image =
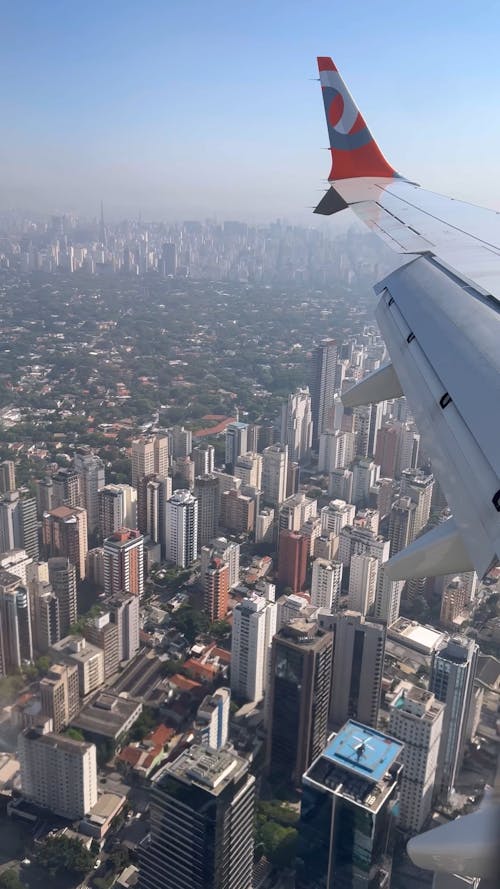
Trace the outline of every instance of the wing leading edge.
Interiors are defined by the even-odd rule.
[[[318,63],[332,156],[330,187],[314,212],[328,216],[348,207],[395,251],[407,257],[407,262],[374,288],[380,299],[375,313],[393,364],[347,392],[343,401],[351,406],[388,399],[399,386],[407,397],[434,468],[453,513],[453,520],[420,539],[388,563],[388,572],[395,580],[474,568],[481,577],[500,561],[500,348],[500,214],[428,192],[396,173],[384,158],[331,59],[320,57]]]

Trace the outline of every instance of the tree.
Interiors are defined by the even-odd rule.
[[[48,837],[40,846],[36,853],[36,860],[39,865],[47,870],[51,877],[69,871],[75,874],[85,874],[92,868],[95,862],[95,856],[86,849],[80,840],[64,836]]]
[[[210,625],[209,630],[210,635],[214,637],[217,640],[221,640],[227,636],[231,631],[231,624],[226,620],[217,620]]]
[[[0,874],[0,889],[24,889],[24,886],[15,870],[13,869],[9,869]]]
[[[185,636],[189,643],[193,643],[198,635],[207,631],[209,626],[209,618],[205,613],[197,611],[193,608],[189,606],[183,606],[173,613],[171,621],[175,628]]]
[[[66,730],[64,734],[69,738],[79,741],[85,741],[84,736],[82,732],[78,729],[71,727]]]

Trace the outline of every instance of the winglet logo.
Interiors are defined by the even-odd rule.
[[[331,59],[326,57],[318,57],[318,63],[332,158],[332,168],[329,179],[336,179],[367,176],[393,177],[396,173],[385,160],[366,125],[364,120]]]

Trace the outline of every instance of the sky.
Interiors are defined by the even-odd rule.
[[[34,213],[70,212],[95,217],[102,198],[107,219],[137,218],[171,221],[206,218],[311,222],[311,208],[320,199],[330,167],[320,87],[317,81],[316,56],[331,54],[387,159],[403,174],[432,190],[500,209],[500,180],[497,169],[500,141],[498,39],[500,19],[499,0],[360,0],[356,2],[230,0],[8,0],[2,7],[0,42],[0,104],[3,125],[0,141],[0,210],[15,208]]]

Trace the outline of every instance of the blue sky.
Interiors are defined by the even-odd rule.
[[[404,174],[430,188],[500,209],[500,180],[497,169],[500,142],[498,41],[500,14],[497,0],[433,0],[392,0],[269,2],[146,0],[19,0],[3,4],[0,41],[0,99],[4,132],[0,141],[0,209],[10,206],[40,211],[74,211],[94,215],[101,196],[110,218],[131,215],[170,220],[197,217],[310,220],[308,207],[318,199],[329,168],[321,96],[316,77],[315,55],[332,55],[387,158]]]

